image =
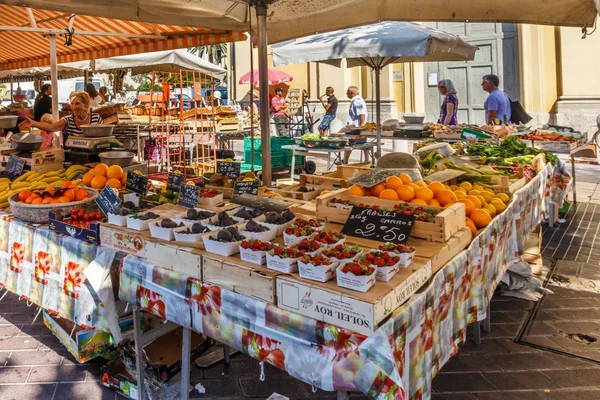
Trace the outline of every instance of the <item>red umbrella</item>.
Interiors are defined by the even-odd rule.
[[[269,68],[268,71],[268,79],[269,85],[277,85],[281,83],[293,81],[293,76],[283,71]],[[249,84],[252,79],[254,85],[259,85],[259,72],[257,68],[247,73],[242,76],[239,81],[239,84]]]

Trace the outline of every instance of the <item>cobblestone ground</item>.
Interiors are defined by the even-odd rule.
[[[600,166],[578,165],[579,177],[578,190],[579,204],[571,209],[566,223],[544,231],[544,264],[553,268],[558,279],[550,279],[547,286],[555,293],[545,297],[540,303],[497,296],[493,298],[491,305],[491,332],[482,334],[482,342],[479,346],[468,340],[461,348],[460,354],[452,358],[433,381],[433,400],[542,400],[585,400],[600,399],[600,363],[565,354],[574,352],[593,360],[600,352],[600,343],[581,344],[565,338],[570,334],[584,333],[593,338],[600,337],[600,295],[595,289],[600,286],[600,273],[597,269],[600,258],[600,241],[596,240],[600,218],[600,190],[598,178]],[[116,399],[116,394],[99,383],[101,360],[79,365],[42,323],[41,316],[32,324],[37,307],[29,307],[15,295],[9,294],[0,301],[0,400],[77,399]],[[191,393],[192,398],[217,399],[265,399],[274,392],[295,399],[332,399],[334,394],[318,391],[314,394],[311,387],[270,366],[265,367],[266,382],[259,381],[259,367],[256,361],[239,354],[233,356],[229,367],[219,363],[205,369],[192,367],[192,384],[201,383],[206,389],[206,394]],[[526,339],[538,347],[517,343],[523,330]],[[354,393],[351,398],[367,398]]]

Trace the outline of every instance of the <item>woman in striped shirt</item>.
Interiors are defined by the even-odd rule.
[[[33,127],[50,132],[63,131],[63,139],[61,145],[63,146],[70,135],[81,136],[83,133],[81,127],[82,125],[99,124],[103,122],[99,115],[90,111],[90,96],[84,91],[73,91],[69,97],[72,110],[72,114],[64,117],[58,121],[50,124],[35,121],[27,117],[18,127],[22,129],[27,129]]]

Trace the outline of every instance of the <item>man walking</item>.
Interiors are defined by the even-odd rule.
[[[366,123],[368,115],[367,110],[367,106],[365,101],[359,94],[359,89],[355,86],[349,86],[346,93],[348,97],[352,100],[349,108],[350,124],[360,127],[364,126]],[[346,151],[344,158],[344,163],[347,164],[351,153],[351,151]],[[369,155],[367,150],[364,150],[365,162],[369,162]]]
[[[338,101],[334,94],[334,89],[331,87],[326,87],[326,95],[328,99],[326,104],[323,100],[324,95],[320,97],[321,104],[322,104],[326,111],[322,121],[318,128],[321,136],[327,136],[329,133],[329,127],[332,121],[336,118],[336,114],[338,106]]]
[[[277,136],[281,137],[286,136],[288,129],[287,125],[289,120],[289,113],[287,105],[287,101],[283,95],[283,88],[279,87],[275,90],[276,96],[272,99],[271,103],[271,107],[273,115],[273,119],[276,126]]]
[[[484,106],[487,125],[509,124],[511,120],[511,104],[508,95],[504,92],[498,89],[500,81],[499,82],[499,77],[493,74],[483,76],[482,81],[482,89],[490,94],[485,101]]]

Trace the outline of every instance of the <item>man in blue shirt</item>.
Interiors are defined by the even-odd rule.
[[[349,86],[347,90],[347,95],[351,100],[349,110],[350,124],[357,127],[361,127],[365,125],[367,121],[368,114],[367,109],[367,105],[364,99],[360,96],[358,87],[354,86]],[[351,151],[345,151],[344,162],[346,165],[349,161],[349,158],[351,154]],[[363,150],[365,162],[369,162],[369,154],[368,150]]]
[[[508,95],[504,92],[498,89],[499,83],[499,77],[493,74],[483,76],[482,81],[482,89],[490,94],[485,101],[484,106],[486,117],[486,124],[488,125],[510,123],[511,119],[511,104]]]

